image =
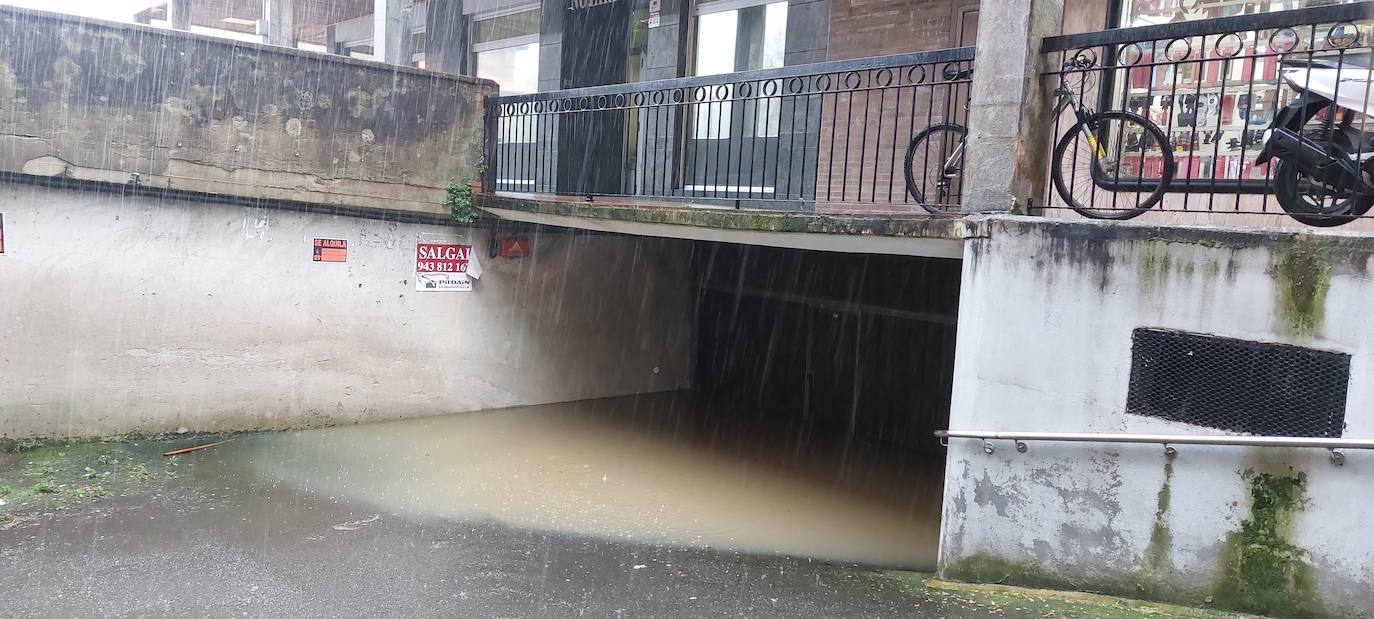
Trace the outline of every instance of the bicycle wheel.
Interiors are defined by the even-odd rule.
[[[1138,216],[1161,200],[1174,174],[1174,164],[1169,139],[1158,126],[1141,116],[1124,111],[1109,111],[1093,115],[1071,127],[1060,139],[1053,152],[1051,176],[1060,198],[1073,210],[1088,218],[1123,220]]]
[[[931,213],[940,213],[957,207],[962,186],[966,129],[961,125],[947,123],[932,126],[922,131],[912,139],[905,156],[905,171],[907,191],[912,200]]]
[[[1366,214],[1374,204],[1374,197],[1352,191],[1337,192],[1318,182],[1300,171],[1298,166],[1279,158],[1273,170],[1273,184],[1275,197],[1281,207],[1290,217],[1304,224],[1320,227],[1333,227],[1348,223]]]

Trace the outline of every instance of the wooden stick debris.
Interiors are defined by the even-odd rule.
[[[191,447],[164,452],[162,456],[169,457],[193,452],[213,447],[230,441],[230,438],[225,440]]]

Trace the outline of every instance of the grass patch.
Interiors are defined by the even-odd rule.
[[[191,434],[173,435],[161,433],[131,433],[112,437],[65,440],[16,440],[0,441],[0,495],[6,504],[4,508],[17,518],[39,513],[76,507],[95,500],[153,491],[179,477],[189,464],[186,458],[162,458],[161,453],[175,448],[217,439],[218,435]]]
[[[56,473],[56,469],[48,463],[31,463],[21,471],[22,475],[28,477],[50,477]]]
[[[85,499],[100,498],[106,496],[107,494],[103,487],[98,485],[91,486],[86,485],[74,488],[71,492],[73,498],[78,499]]]
[[[1056,616],[1087,617],[1098,619],[1136,619],[1150,617],[1175,617],[1193,619],[1235,619],[1249,616],[1213,610],[1184,607],[1094,594],[1033,589],[1001,585],[966,584],[942,581],[927,573],[900,571],[882,572],[882,577],[896,583],[910,595],[949,606],[992,612],[1000,616],[1026,616],[1033,617]]]

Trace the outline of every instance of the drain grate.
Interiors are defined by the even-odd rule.
[[[1273,344],[1143,327],[1133,332],[1132,361],[1127,404],[1127,413],[1262,436],[1339,437],[1343,434],[1350,361],[1350,355],[1281,344]]]

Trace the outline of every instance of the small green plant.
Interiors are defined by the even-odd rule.
[[[464,180],[455,180],[447,187],[445,203],[450,209],[453,222],[459,224],[470,224],[476,217],[476,211],[472,203],[472,199],[474,192],[473,188],[469,182]]]
[[[0,497],[4,497],[12,495],[14,491],[13,487],[5,484],[0,484]]]
[[[146,481],[152,477],[152,473],[143,463],[134,465],[131,470],[134,477],[140,481]]]
[[[19,453],[36,449],[42,445],[41,441],[34,439],[22,439],[14,443],[12,449],[14,452]]]
[[[35,484],[31,489],[37,494],[54,494],[58,492],[58,485],[52,480],[45,480]]]
[[[5,523],[14,519],[13,515],[8,512],[4,510],[0,510],[0,523]]]
[[[81,499],[97,498],[106,496],[106,492],[102,486],[96,485],[94,486],[84,485],[73,489],[72,494],[74,498]]]
[[[55,469],[47,463],[31,463],[20,473],[25,476],[38,477],[46,477],[55,474]]]

